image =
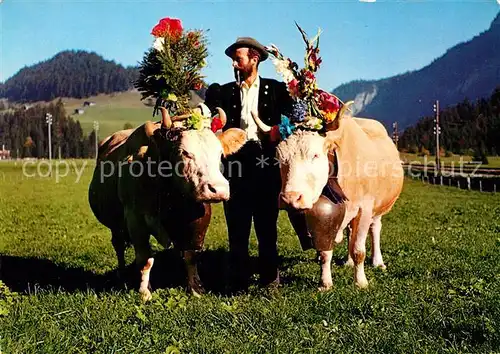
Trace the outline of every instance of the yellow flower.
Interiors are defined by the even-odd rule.
[[[324,117],[326,122],[329,123],[334,121],[337,115],[337,113],[338,111],[329,112],[321,111],[321,113]]]
[[[177,102],[177,96],[175,94],[171,93],[169,93],[166,99],[168,101]]]

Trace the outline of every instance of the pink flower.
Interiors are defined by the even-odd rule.
[[[319,96],[319,103],[320,107],[319,108],[327,113],[335,112],[339,110],[340,106],[339,101],[337,97],[328,93],[329,92],[322,91]]]

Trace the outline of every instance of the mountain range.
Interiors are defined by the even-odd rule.
[[[433,103],[438,99],[441,108],[456,104],[465,100],[475,101],[476,99],[490,97],[500,82],[500,12],[493,21],[488,29],[467,42],[461,43],[451,48],[444,54],[422,69],[383,79],[370,81],[360,80],[350,82],[335,88],[332,92],[344,101],[355,100],[355,112],[356,116],[373,118],[379,120],[389,129],[395,121],[403,129],[414,124],[421,118],[433,114]]]

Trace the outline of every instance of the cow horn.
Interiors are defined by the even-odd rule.
[[[188,119],[191,115],[191,113],[187,113],[185,114],[172,117],[172,122],[176,121],[180,121]]]
[[[256,124],[261,131],[265,133],[270,133],[270,132],[272,128],[264,123],[253,110],[251,113],[254,120]]]
[[[216,107],[217,110],[219,115],[219,119],[220,119],[222,124],[222,128],[226,125],[227,121],[227,117],[225,112],[222,108],[218,107]]]
[[[351,108],[354,104],[354,101],[348,101],[343,105],[338,114],[338,118],[341,119],[343,118],[347,111],[349,111],[349,114],[352,118],[353,109]]]
[[[146,136],[149,137],[153,136],[154,132],[157,128],[155,126],[151,121],[147,121],[144,127]]]
[[[172,123],[172,121],[168,112],[166,108],[164,107],[159,107],[161,111],[162,117],[162,122],[161,124],[162,128],[167,129],[168,129],[171,127]]]

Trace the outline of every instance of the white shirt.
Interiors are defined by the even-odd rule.
[[[258,128],[252,116],[251,111],[258,112],[258,100],[260,84],[260,79],[258,75],[253,83],[249,88],[246,82],[243,82],[240,89],[241,105],[241,113],[240,128],[244,130],[247,134],[248,140],[253,140],[258,141]]]

